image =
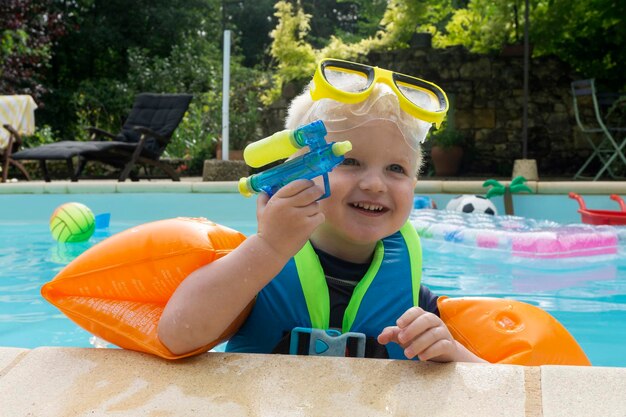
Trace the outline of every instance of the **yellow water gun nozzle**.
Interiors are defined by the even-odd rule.
[[[341,156],[352,150],[352,145],[350,141],[343,141],[341,142],[337,142],[332,145],[332,151],[335,156]]]
[[[253,193],[249,186],[248,181],[248,177],[241,177],[238,183],[238,189],[241,195],[245,197],[250,197],[254,194]]]

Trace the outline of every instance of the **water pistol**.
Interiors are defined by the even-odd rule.
[[[249,145],[244,150],[244,159],[249,166],[257,168],[278,160],[289,157],[299,149],[308,146],[309,152],[262,172],[239,179],[239,190],[242,195],[248,197],[255,193],[266,192],[270,197],[286,184],[298,179],[312,179],[323,175],[325,192],[321,199],[328,197],[330,193],[328,173],[345,159],[344,154],[351,150],[353,145],[348,141],[327,143],[325,139],[327,131],[322,121],[317,121],[292,129],[284,130]]]

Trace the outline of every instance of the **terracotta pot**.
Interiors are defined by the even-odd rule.
[[[229,152],[229,160],[244,160],[243,155],[243,150],[241,149],[230,149]],[[216,148],[216,159],[221,160],[222,158],[222,142],[220,139],[217,143]]]
[[[440,176],[454,176],[458,174],[463,156],[463,148],[459,146],[443,147],[434,145],[431,149],[431,159],[434,167],[435,175]]]
[[[229,160],[243,160],[243,150],[229,150]],[[223,150],[219,149],[216,152],[216,159],[221,160],[222,158],[222,151]]]

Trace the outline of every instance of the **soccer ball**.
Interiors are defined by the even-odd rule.
[[[494,204],[490,200],[483,196],[477,195],[460,195],[449,201],[446,207],[446,210],[451,211],[456,211],[468,213],[480,213],[493,215],[497,215],[497,210]]]

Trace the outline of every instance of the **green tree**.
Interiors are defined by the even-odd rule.
[[[501,48],[504,43],[515,43],[519,41],[523,32],[520,28],[519,18],[520,8],[523,4],[522,0],[511,1],[507,0],[470,0],[466,7],[455,8],[451,3],[448,9],[449,15],[445,26],[438,25],[438,30],[434,30],[434,22],[424,27],[434,34],[434,45],[441,47],[451,45],[462,44],[473,52],[482,53],[492,52]]]
[[[352,11],[350,25],[346,27],[338,26],[335,32],[336,36],[349,43],[356,42],[360,40],[374,35],[377,31],[381,29],[380,22],[387,7],[387,0],[358,0],[354,1],[342,0],[338,0],[338,3],[349,3]]]
[[[128,51],[132,48],[139,48],[147,51],[154,56],[167,56],[174,45],[181,43],[188,33],[203,32],[214,39],[220,38],[219,5],[218,0],[137,0],[130,3],[125,0],[78,0],[79,8],[77,18],[77,26],[54,51],[58,83],[77,83],[87,78],[104,78],[119,79],[126,75]]]
[[[318,48],[310,42],[311,22],[315,17],[305,11],[300,0],[294,5],[288,1],[277,1],[276,6],[277,27],[270,33],[273,40],[270,53],[277,63],[272,85],[264,99],[267,104],[276,99],[285,83],[295,80],[303,80],[309,78],[313,72],[316,61],[325,57],[331,57],[347,59],[360,59],[371,51],[401,48],[408,46],[408,42],[415,32],[419,22],[433,10],[441,5],[441,0],[428,2],[424,0],[389,0],[377,26],[379,28],[375,33],[360,38],[355,31],[349,42],[343,41],[341,31],[333,30],[327,43],[322,47]],[[371,11],[371,17],[378,16],[377,12]],[[354,2],[353,5],[358,6],[362,2]],[[353,11],[354,16],[359,14]]]
[[[46,90],[44,81],[46,68],[48,67],[51,56],[51,48],[58,39],[64,35],[67,17],[58,6],[58,2],[51,0],[3,0],[0,4],[0,93],[7,94],[31,94],[38,102],[40,97]]]
[[[274,14],[274,6],[275,0],[248,0],[230,1],[223,1],[224,9],[224,28],[232,30],[234,33],[232,38],[237,52],[240,52],[243,56],[242,64],[247,67],[262,66],[269,64],[269,58],[268,50],[271,43],[270,32],[276,24]]]
[[[304,12],[316,16],[310,22],[310,29],[307,35],[307,41],[318,48],[325,47],[328,43],[332,34],[347,42],[353,42],[375,34],[379,27],[380,20],[387,6],[387,0],[302,0],[299,5]],[[223,0],[223,27],[233,31],[233,38],[237,51],[241,52],[244,58],[242,62],[245,67],[264,66],[270,64],[269,48],[272,42],[270,33],[277,23],[277,19],[274,13],[275,0]],[[298,2],[290,2],[290,4],[297,7]]]
[[[615,89],[626,88],[626,72],[623,67],[626,60],[626,2],[610,0],[542,0],[534,5],[536,25],[531,19],[531,39],[534,39],[536,55],[553,54],[561,58],[584,76],[597,78],[608,87]]]
[[[530,39],[534,46],[533,56],[553,54],[561,58],[584,76],[602,79],[604,83],[613,88],[626,87],[623,65],[626,60],[626,25],[623,20],[626,15],[626,2],[609,0],[530,0]],[[434,36],[434,45],[440,47],[458,44],[464,45],[474,52],[481,53],[497,52],[503,44],[519,42],[522,38],[524,19],[524,0],[470,0],[466,7],[453,7],[448,21],[444,26],[431,23],[425,26]]]
[[[379,24],[387,5],[387,1],[379,0],[303,0],[299,3],[304,12],[311,15],[310,30],[306,40],[316,48],[323,48],[329,44],[331,37],[336,37],[346,42],[357,42],[364,38],[374,35],[379,28]]]
[[[129,91],[126,82],[129,75],[131,51],[140,50],[146,57],[168,57],[175,45],[182,44],[187,37],[200,36],[219,42],[221,29],[220,20],[220,2],[216,0],[139,0],[132,2],[121,0],[76,0],[62,3],[65,13],[72,12],[75,16],[75,24],[70,32],[52,50],[52,67],[48,77],[49,86],[54,92],[45,97],[47,104],[40,112],[40,120],[51,125],[65,137],[77,136],[82,130],[77,124],[80,117],[94,119],[104,124],[103,128],[119,128],[120,119],[133,101],[126,99],[137,91]],[[84,100],[98,101],[101,111],[99,115],[90,114],[84,106]],[[178,62],[185,67],[190,62]]]
[[[129,75],[126,88],[131,91],[150,91],[171,92],[184,91],[193,93],[195,97],[185,118],[174,134],[172,143],[167,149],[169,156],[196,158],[198,164],[211,155],[221,133],[222,91],[222,55],[215,42],[208,38],[195,36],[187,39],[181,44],[174,46],[170,55],[164,58],[157,57],[151,58],[139,50],[131,50],[129,61]],[[257,139],[262,135],[259,131],[260,121],[260,104],[259,99],[263,72],[245,67],[241,64],[243,57],[233,56],[231,63],[230,128],[230,140],[232,149],[243,149],[246,143]]]

